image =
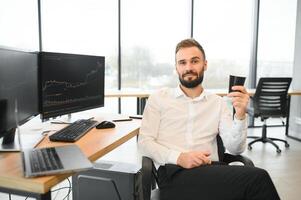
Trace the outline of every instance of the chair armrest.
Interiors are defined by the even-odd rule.
[[[241,162],[246,166],[250,166],[254,167],[254,163],[248,158],[244,156],[240,155],[234,155],[226,153],[224,155],[224,160],[222,160],[228,164],[232,162]]]
[[[143,156],[142,159],[142,166],[141,170],[142,176],[142,180],[143,196],[144,200],[150,200],[151,196],[151,190],[153,189],[154,185],[154,179],[155,181],[154,174],[152,173],[156,173],[152,170],[156,170],[153,163],[152,159],[148,158],[150,157]]]

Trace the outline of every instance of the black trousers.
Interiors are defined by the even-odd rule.
[[[264,170],[256,167],[238,166],[220,165],[216,164],[212,165],[205,165],[191,169],[185,169],[176,165],[167,164],[167,165],[158,167],[158,183],[160,190],[160,200],[243,200],[276,200],[280,199],[273,183],[268,173]]]

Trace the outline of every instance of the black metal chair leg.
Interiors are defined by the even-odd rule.
[[[268,138],[274,141],[280,141],[285,143],[285,147],[288,148],[289,147],[289,143],[285,140],[277,138]]]
[[[261,137],[259,137],[259,138],[252,141],[253,142],[248,143],[248,149],[251,150],[252,148],[252,146],[251,145],[257,142],[264,142],[264,139]]]
[[[274,141],[269,138],[266,138],[266,142],[267,142],[273,145],[276,149],[277,153],[281,153],[281,151],[279,147],[276,143],[272,142]]]
[[[247,136],[247,138],[253,139],[257,139],[261,137],[257,136]]]
[[[264,142],[263,138],[259,137],[261,138],[256,139],[252,141],[247,145],[251,146],[253,143],[260,142],[258,141]]]

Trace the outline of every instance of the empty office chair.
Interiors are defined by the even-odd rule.
[[[152,160],[152,159],[149,158],[144,156],[142,160],[142,168],[141,170],[142,174],[143,196],[144,200],[159,200],[160,198],[160,192],[158,188],[156,187],[157,179],[157,171]],[[240,155],[234,155],[226,153],[225,154],[225,149],[221,138],[218,134],[217,136],[218,156],[220,161],[224,162],[228,164],[234,162],[240,162],[247,166],[254,166],[253,162],[248,158]]]
[[[266,119],[273,117],[287,117],[288,96],[288,91],[290,84],[292,80],[291,78],[282,78],[261,78],[258,84],[254,95],[251,99],[253,103],[253,107],[248,110],[248,113],[252,116],[256,117],[260,117],[263,122],[262,131],[261,137],[252,136],[248,136],[248,138],[256,138],[248,144],[248,149],[251,150],[252,146],[251,145],[257,142],[270,143],[276,147],[277,153],[281,153],[279,146],[272,141],[280,141],[285,143],[285,147],[289,147],[289,144],[284,140],[276,138],[271,138],[267,137],[267,128]]]

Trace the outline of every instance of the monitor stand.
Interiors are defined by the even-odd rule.
[[[14,142],[15,143],[5,144],[2,143],[0,147],[0,152],[16,152],[20,151],[20,147],[19,144],[18,144]]]
[[[6,135],[2,138],[0,140],[1,143],[0,148],[0,152],[16,152],[21,151],[21,149],[18,141],[18,134],[15,134],[15,130],[17,129],[11,129],[11,130],[6,132]],[[39,133],[35,134],[22,134],[21,138],[22,148],[24,149],[33,148],[37,146],[42,140],[46,136],[44,136]]]
[[[18,143],[19,142],[15,142],[15,133],[16,129],[14,128],[8,131],[6,131],[6,132],[3,138],[2,138],[0,149],[1,152],[10,151],[20,151],[20,147]],[[18,141],[17,139],[16,141]]]
[[[66,114],[68,115],[64,115],[59,118],[60,119],[55,119],[50,122],[52,124],[71,124],[76,121],[82,119],[86,119],[81,116],[77,115],[76,115],[72,117],[72,114]]]

